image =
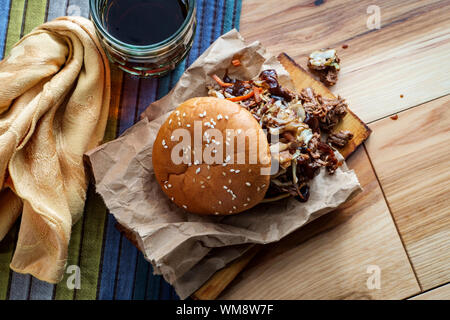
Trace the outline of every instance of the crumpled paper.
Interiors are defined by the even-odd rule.
[[[144,254],[145,258],[150,261],[156,274],[160,274],[173,286],[182,300],[196,291],[211,275],[242,254],[254,244],[264,244],[277,241],[309,222],[339,206],[360,188],[356,174],[344,164],[331,176],[323,169],[310,183],[310,198],[305,204],[291,198],[268,204],[261,204],[243,213],[224,217],[193,215],[177,207],[165,196],[155,178],[152,165],[152,148],[159,128],[173,109],[188,98],[207,95],[206,85],[214,83],[210,76],[215,73],[222,77],[228,67],[230,76],[245,79],[255,78],[263,69],[271,68],[276,70],[283,86],[293,88],[289,75],[276,58],[268,54],[258,41],[247,45],[236,30],[232,30],[215,41],[183,75],[172,91],[164,98],[151,104],[143,114],[141,120],[117,139],[92,150],[87,154],[96,182],[96,190],[103,198],[107,207],[121,225],[131,233],[135,244]],[[242,67],[231,66],[231,60],[239,57]]]

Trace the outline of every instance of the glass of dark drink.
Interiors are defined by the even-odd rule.
[[[194,37],[196,25],[196,0],[90,0],[90,15],[106,53],[111,61],[123,70],[131,74],[143,77],[155,77],[164,75],[175,68],[184,58],[190,50]]]

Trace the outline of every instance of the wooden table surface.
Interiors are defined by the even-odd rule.
[[[278,243],[268,246],[258,253],[246,268],[218,298],[232,299],[450,299],[450,140],[450,1],[414,0],[363,0],[359,1],[343,0],[285,0],[281,1],[243,0],[240,32],[248,41],[259,40],[275,55],[284,51],[302,66],[306,66],[306,57],[312,50],[327,47],[337,48],[342,61],[339,82],[331,91],[346,98],[350,107],[373,131],[367,142],[349,159],[348,164],[359,176],[364,191],[339,209],[315,221]],[[378,7],[380,14],[380,29],[370,29],[369,23]],[[390,119],[393,114],[399,115],[397,120]]]

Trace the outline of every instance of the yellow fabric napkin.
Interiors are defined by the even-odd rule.
[[[30,274],[42,280],[52,283],[60,281],[63,275],[67,257],[68,246],[72,225],[82,216],[87,185],[87,180],[82,158],[84,153],[101,142],[107,122],[110,94],[110,73],[107,59],[95,34],[94,26],[89,20],[79,17],[61,17],[36,28],[17,43],[6,58],[0,62],[0,241],[22,213],[17,245],[10,267],[17,272]]]

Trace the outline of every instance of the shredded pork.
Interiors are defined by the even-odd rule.
[[[338,73],[340,70],[340,60],[337,54],[335,49],[323,49],[321,50],[315,51],[310,54],[308,62],[308,66],[311,71],[319,76],[320,80],[327,86],[331,86],[335,85],[338,79]]]
[[[338,132],[334,132],[329,135],[327,139],[327,141],[329,144],[339,148],[342,148],[347,145],[348,142],[353,138],[353,134],[349,131],[345,130],[341,130]]]

